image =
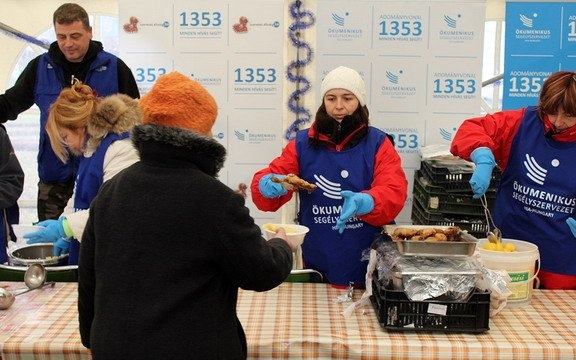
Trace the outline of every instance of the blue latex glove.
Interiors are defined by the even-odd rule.
[[[340,194],[344,200],[340,216],[336,223],[339,233],[343,233],[346,222],[356,215],[364,215],[370,212],[374,209],[374,199],[367,193],[355,192],[344,190]]]
[[[471,154],[471,160],[477,165],[469,182],[474,193],[473,198],[476,199],[480,198],[489,188],[492,177],[492,172],[496,164],[494,157],[490,149],[486,147],[481,147],[474,150]]]
[[[61,217],[57,220],[48,220],[42,221],[36,224],[36,225],[44,227],[44,228],[35,232],[24,234],[23,237],[27,239],[27,244],[42,243],[53,243],[60,238],[67,238],[63,223],[66,217]]]
[[[272,176],[281,179],[285,178],[285,175],[271,174],[267,174],[261,178],[258,185],[260,191],[263,196],[270,199],[279,197],[287,194],[288,190],[283,187],[280,183],[276,183],[271,180]]]
[[[54,256],[58,256],[69,253],[70,243],[70,239],[64,238],[58,238],[54,243],[53,248],[53,252]]]
[[[576,238],[576,221],[575,219],[570,217],[570,218],[567,219],[566,222],[569,226],[572,233],[575,238]]]

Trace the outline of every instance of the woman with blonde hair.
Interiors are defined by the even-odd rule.
[[[123,94],[117,94],[101,98],[88,86],[78,81],[69,88],[65,88],[51,106],[46,125],[46,129],[52,149],[62,162],[69,161],[69,152],[82,156],[75,185],[72,211],[67,211],[57,220],[47,220],[37,223],[44,229],[24,235],[29,244],[41,242],[53,242],[55,255],[60,255],[69,251],[69,264],[76,265],[81,237],[88,215],[89,206],[103,183],[128,166],[138,161],[139,157],[130,140],[130,130],[141,121],[141,113],[137,100]]]

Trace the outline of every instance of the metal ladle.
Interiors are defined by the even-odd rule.
[[[34,263],[29,266],[24,275],[24,281],[29,290],[35,289],[41,287],[45,283],[47,275],[47,271],[45,267],[38,263]]]
[[[33,290],[42,288],[49,285],[54,286],[55,281],[45,283],[47,272],[44,266],[36,263],[29,266],[24,275],[24,281],[27,287],[26,289],[17,289],[13,291],[26,290],[18,293],[15,293],[4,288],[0,288],[0,310],[8,309],[14,302],[16,296],[26,293]]]
[[[502,243],[502,234],[499,228],[496,227],[492,218],[491,213],[488,206],[487,200],[485,194],[480,197],[484,210],[486,218],[488,231],[487,229],[487,238],[489,242],[496,244]]]

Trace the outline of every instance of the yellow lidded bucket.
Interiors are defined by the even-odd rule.
[[[506,252],[484,249],[483,245],[489,241],[486,239],[479,239],[479,243],[477,249],[481,256],[482,262],[486,268],[493,270],[506,270],[512,280],[508,287],[512,294],[507,300],[507,307],[518,307],[529,304],[532,294],[533,285],[540,268],[540,255],[537,246],[531,243],[519,240],[503,238],[502,243],[513,243],[517,251],[511,252]]]

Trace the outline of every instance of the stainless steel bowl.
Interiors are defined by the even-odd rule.
[[[34,244],[21,247],[11,251],[8,255],[8,259],[9,265],[15,266],[16,265],[24,265],[28,266],[35,263],[38,263],[45,266],[57,266],[66,265],[68,261],[68,253],[60,256],[54,256],[53,251],[53,244],[49,243],[41,243],[39,244]]]

